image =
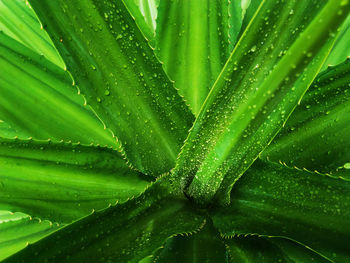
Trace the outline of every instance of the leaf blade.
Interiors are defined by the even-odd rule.
[[[64,228],[40,242],[28,247],[4,262],[29,262],[37,262],[38,260],[47,259],[51,262],[79,262],[84,261],[105,262],[109,260],[115,262],[137,262],[149,255],[163,244],[166,239],[175,234],[190,232],[194,231],[201,227],[205,221],[203,217],[196,214],[183,200],[169,196],[169,190],[162,184],[160,186],[159,181],[154,184],[141,196],[128,202],[111,207],[106,210],[99,212],[93,214]],[[89,233],[82,233],[80,228],[89,228]],[[56,246],[60,247],[61,253],[57,252]],[[33,257],[37,252],[37,257]]]
[[[236,47],[212,89],[196,120],[179,157],[174,172],[174,180],[179,180],[189,196],[201,203],[209,203],[213,198],[225,203],[229,203],[229,193],[234,183],[254,161],[262,150],[266,147],[281,128],[311,83],[325,59],[334,41],[335,35],[328,32],[335,32],[345,18],[349,7],[347,2],[330,1],[316,6],[309,1],[295,1],[281,2],[265,1],[260,7]],[[300,26],[301,22],[306,29],[301,33],[296,31],[296,25]],[[343,14],[337,11],[345,7]],[[264,42],[260,40],[260,35],[264,35]]]
[[[57,1],[44,1],[32,0],[31,3],[40,18],[46,25],[47,30],[73,76],[77,82],[88,103],[103,121],[107,127],[111,129],[121,142],[128,158],[132,164],[142,172],[157,176],[173,168],[177,154],[189,128],[193,121],[193,117],[181,99],[163,71],[162,67],[125,7],[122,1],[108,1],[86,0],[75,3],[63,0]]]
[[[59,226],[48,221],[41,221],[38,219],[33,219],[27,215],[25,215],[18,213],[11,213],[7,211],[7,212],[0,214],[0,220],[5,217],[11,216],[11,219],[0,223],[0,260],[3,260],[13,254],[19,251],[25,247],[30,243],[38,241],[59,228]]]
[[[109,131],[103,129],[103,125],[93,112],[84,106],[84,98],[79,95],[76,87],[72,86],[72,82],[67,72],[53,64],[42,56],[37,54],[30,49],[0,32],[0,63],[2,70],[0,74],[0,89],[1,93],[0,102],[0,118],[15,129],[37,139],[52,139],[58,141],[63,140],[67,141],[80,142],[83,144],[96,144],[107,145],[115,148],[119,147],[116,140]]]
[[[252,263],[257,261],[262,263],[277,262],[300,263],[317,262],[321,262],[325,263],[332,262],[328,260],[309,249],[288,239],[278,238],[274,238],[251,236],[247,236],[245,237],[234,237],[225,241],[229,252],[231,261],[239,263]]]
[[[316,170],[322,173],[335,173],[339,176],[341,170],[344,177],[348,174],[343,164],[350,162],[350,146],[348,141],[349,133],[348,128],[350,124],[349,114],[350,112],[350,95],[348,83],[350,83],[350,60],[348,60],[319,74],[314,82],[291,117],[287,122],[286,125],[261,155],[261,158],[276,162],[282,162],[289,166],[295,166],[301,169],[305,168],[312,171]]]
[[[228,236],[239,234],[256,234],[270,236],[285,237],[296,241],[311,248],[320,254],[336,262],[349,262],[349,246],[346,241],[350,235],[349,220],[350,216],[349,211],[350,202],[349,198],[350,188],[350,182],[343,180],[288,168],[275,164],[258,161],[240,179],[232,192],[232,203],[227,207],[217,209],[212,218],[215,225],[223,235]]]
[[[94,209],[99,210],[117,202],[122,202],[143,192],[149,183],[149,179],[130,169],[117,151],[105,148],[83,146],[74,144],[0,139],[0,210],[21,211],[34,216],[60,223],[69,223],[90,213]]]

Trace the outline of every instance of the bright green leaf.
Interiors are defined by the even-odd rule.
[[[42,56],[37,54],[30,49],[0,32],[0,90],[1,94],[0,99],[0,119],[9,124],[13,129],[37,139],[43,139],[62,140],[75,142],[79,142],[83,144],[97,144],[106,145],[117,148],[117,144],[116,140],[109,131],[103,129],[103,125],[99,119],[95,116],[91,110],[84,106],[84,98],[78,94],[77,88],[73,86],[69,74],[62,69],[53,64]]]
[[[31,136],[25,132],[24,132],[21,130],[16,129],[12,127],[4,121],[0,120],[0,138],[15,138],[17,135],[17,137],[23,139],[28,138]]]
[[[110,204],[114,204],[118,201],[124,201],[143,192],[150,182],[137,172],[130,169],[117,151],[105,148],[82,146],[74,144],[13,140],[1,140],[0,142],[0,210],[21,211],[33,216],[37,216],[43,219],[49,219],[54,222],[67,223],[89,214],[93,210],[105,208]]]
[[[329,65],[333,65],[333,66],[337,65],[341,63],[348,57],[350,57],[350,17],[349,15],[347,19],[344,23],[335,43],[326,61],[323,66],[322,70],[325,70]]]
[[[87,102],[104,122],[107,127],[111,129],[121,142],[128,158],[135,167],[148,174],[158,175],[168,171],[175,166],[175,160],[193,120],[192,115],[165,74],[160,63],[157,59],[122,2],[109,0],[104,1],[92,0],[71,1],[63,0],[54,1],[48,0],[31,0],[30,2],[47,30],[82,92],[86,97]]]
[[[331,0],[327,2],[311,1],[307,0],[299,1],[264,1],[251,22],[246,29],[213,87],[194,124],[183,148],[174,171],[175,182],[181,180],[182,188],[186,189],[187,194],[200,203],[207,203],[213,199],[217,199],[224,203],[229,203],[229,193],[234,183],[254,161],[260,153],[270,142],[283,125],[315,77],[324,61],[334,41],[336,32],[350,9],[350,4],[346,1]]]
[[[302,245],[287,239],[279,238],[272,238],[252,236],[248,236],[234,237],[225,241],[229,252],[230,258],[232,263],[270,263],[274,262],[289,263],[308,263],[312,262],[319,263],[329,263],[330,261],[308,248]]]
[[[156,26],[156,21],[158,10],[157,10],[160,0],[125,0],[124,3],[136,21],[141,31],[147,39],[154,45],[155,32]]]
[[[201,228],[205,219],[194,212],[193,208],[189,206],[186,200],[180,197],[178,198],[169,194],[169,186],[162,184],[158,181],[147,190],[144,194],[137,198],[124,203],[113,206],[103,211],[95,213],[62,229],[49,237],[23,250],[4,262],[28,263],[32,262],[37,263],[45,260],[51,263],[58,262],[137,262],[151,254],[157,249],[170,237],[177,234],[192,232]]]
[[[29,244],[37,241],[51,233],[59,228],[57,224],[53,224],[48,221],[42,221],[38,219],[19,213],[14,213],[3,211],[0,214],[0,261],[24,248]],[[5,221],[1,220],[6,217],[8,219]]]
[[[343,263],[350,262],[350,245],[348,241],[350,237],[350,182],[343,180],[289,168],[276,164],[270,164],[257,161],[237,182],[231,193],[231,204],[227,207],[213,209],[213,223],[223,235],[228,236],[239,234],[256,234],[272,236],[283,236],[298,241],[334,261]]]
[[[30,48],[36,52],[45,56],[49,60],[58,66],[64,69],[64,64],[52,42],[44,30],[42,30],[41,26],[29,4],[24,0],[0,0],[0,31],[2,31],[9,36]]]
[[[261,155],[262,158],[266,158],[275,162],[282,162],[290,166],[294,166],[324,173],[333,173],[342,168],[343,175],[350,179],[350,171],[346,171],[343,167],[345,163],[350,163],[350,91],[349,87],[350,83],[350,60],[347,61],[335,67],[330,68],[319,75],[311,87],[303,98],[300,105],[297,107],[283,129],[276,137],[272,143]]]

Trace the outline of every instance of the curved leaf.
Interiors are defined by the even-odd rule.
[[[62,68],[64,68],[64,63],[59,55],[52,42],[44,30],[42,30],[41,26],[29,4],[24,0],[0,0],[0,31],[3,31],[4,33],[30,48],[37,53],[43,55],[53,63]]]
[[[68,223],[90,213],[94,209],[102,209],[118,201],[124,201],[144,191],[149,181],[137,172],[130,169],[117,151],[105,148],[80,146],[75,144],[30,141],[10,140],[1,139],[0,144],[0,210],[20,211],[59,223]]]
[[[247,234],[254,233],[262,235],[286,237],[298,241],[334,261],[343,263],[350,262],[350,245],[348,241],[350,237],[350,182],[344,180],[284,167],[280,165],[264,163],[261,161],[257,161],[237,182],[231,193],[231,204],[227,207],[214,209],[212,218],[215,225],[223,235],[228,236],[239,234]]]
[[[30,2],[50,35],[53,41],[66,63],[74,78],[88,102],[105,123],[116,135],[121,142],[128,158],[135,167],[148,174],[158,175],[168,171],[174,167],[177,155],[193,120],[192,115],[163,71],[162,66],[157,59],[122,2],[109,0],[104,1],[92,0],[73,1],[63,0],[54,1],[46,0],[31,0]]]
[[[350,38],[350,17],[348,14],[348,17],[346,21],[345,21],[333,47],[326,61],[323,66],[322,70],[325,70],[329,65],[333,65],[333,66],[337,65],[341,63],[348,57],[350,57],[350,50],[349,46]]]
[[[236,263],[257,263],[255,262],[264,263],[278,262],[293,263],[303,263],[318,262],[327,263],[331,262],[308,248],[290,240],[281,238],[273,238],[250,236],[245,237],[234,237],[225,241],[230,256],[231,262]]]
[[[158,181],[149,188],[144,194],[137,198],[124,203],[113,206],[103,211],[95,213],[66,227],[37,243],[28,247],[10,258],[4,262],[28,263],[33,262],[40,262],[45,260],[53,263],[56,262],[138,262],[142,259],[151,254],[164,243],[166,239],[176,234],[191,232],[197,230],[203,225],[204,218],[196,214],[191,207],[187,206],[187,200],[169,195],[169,189]]]
[[[156,21],[158,10],[157,10],[160,0],[127,0],[123,1],[127,8],[134,18],[140,29],[148,41],[154,45],[155,32],[156,26]]]
[[[204,228],[197,233],[189,236],[177,236],[170,239],[165,243],[164,247],[156,252],[154,256],[154,262],[175,263],[179,262],[184,263],[199,263],[226,262],[227,255],[226,254],[226,249],[223,243],[220,239],[217,230],[214,229],[211,222],[205,225]]]
[[[72,86],[72,82],[67,72],[53,64],[42,56],[37,54],[30,49],[0,32],[0,105],[0,119],[4,121],[14,129],[24,134],[29,135],[37,139],[43,139],[62,140],[77,142],[84,144],[97,144],[106,145],[117,148],[118,144],[109,131],[103,129],[101,121],[95,116],[91,110],[84,106],[84,98],[77,94],[78,91],[76,87]]]
[[[276,137],[272,143],[260,156],[275,162],[281,161],[289,166],[294,166],[324,173],[333,173],[342,168],[343,175],[350,179],[350,172],[343,168],[345,163],[350,163],[350,133],[349,129],[350,125],[350,59],[335,67],[331,67],[326,71],[321,73],[303,98],[300,105],[295,110],[286,125]]]
[[[322,2],[305,0],[301,1],[264,1],[239,41],[219,77],[215,83],[186,141],[174,170],[175,180],[179,180],[189,196],[193,197],[198,203],[208,203],[214,198],[224,203],[229,203],[229,193],[234,183],[254,161],[282,127],[318,72],[334,42],[336,31],[346,17],[350,9],[350,3],[346,1],[331,0]]]
[[[59,228],[59,226],[48,221],[41,221],[38,219],[32,219],[30,216],[19,213],[13,213],[4,211],[4,212],[0,214],[0,261],[15,253],[24,248],[30,243],[36,242]],[[6,221],[2,221],[3,217],[10,218],[12,219],[7,219]]]

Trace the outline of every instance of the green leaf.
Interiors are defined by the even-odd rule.
[[[12,127],[4,121],[0,120],[0,138],[8,138],[8,139],[17,137],[18,138],[23,139],[28,138],[31,136],[25,132],[24,132],[21,130],[16,129]]]
[[[109,131],[103,129],[103,125],[99,119],[95,116],[91,110],[84,106],[84,98],[78,94],[77,88],[73,86],[69,74],[62,69],[53,64],[42,56],[37,54],[30,49],[0,32],[0,89],[1,93],[0,100],[0,119],[4,121],[14,129],[38,139],[66,140],[67,141],[80,142],[83,144],[98,144],[111,146],[117,148],[118,144]]]
[[[242,18],[240,30],[238,31],[237,42],[239,39],[242,35],[250,22],[253,18],[260,5],[263,1],[264,0],[242,0],[240,4],[241,4],[242,12]]]
[[[164,68],[170,78],[174,80],[176,86],[191,108],[193,113],[197,115],[212,85],[219,74],[233,48],[232,43],[240,29],[241,21],[241,16],[240,1],[211,1],[193,0],[189,1],[175,0],[170,1],[160,1],[158,12],[156,34],[156,52],[160,59],[164,64]]]
[[[150,182],[137,172],[130,169],[117,151],[94,146],[88,147],[75,144],[31,141],[9,140],[1,139],[0,144],[0,210],[20,211],[59,223],[68,223],[90,213],[94,209],[101,209],[120,201],[124,201],[143,192]]]
[[[350,18],[349,14],[347,19],[344,23],[335,43],[327,59],[322,68],[322,71],[326,69],[328,65],[333,65],[333,66],[341,63],[348,57],[350,57],[350,50],[349,46],[350,38]]]
[[[317,262],[329,263],[330,261],[316,253],[310,249],[290,240],[281,238],[274,238],[251,236],[247,236],[245,237],[234,237],[225,241],[230,256],[231,262],[238,263],[257,263],[255,262],[264,263],[278,262],[293,263],[304,263]]]
[[[287,237],[305,245],[336,262],[350,262],[350,245],[348,241],[350,237],[350,182],[344,180],[284,167],[280,165],[257,161],[237,182],[231,193],[231,204],[227,207],[213,209],[213,220],[214,224],[224,236],[255,233],[262,235]]]
[[[4,33],[30,48],[34,51],[45,56],[49,60],[53,63],[62,68],[64,68],[64,63],[59,55],[52,42],[44,30],[42,30],[41,26],[29,4],[24,0],[0,0],[0,31],[3,31]]]
[[[204,226],[204,228],[197,233],[189,236],[177,236],[170,239],[165,243],[164,247],[156,252],[154,256],[154,262],[175,263],[179,262],[184,263],[199,263],[226,262],[227,255],[226,254],[226,249],[223,243],[220,239],[217,231],[213,227],[211,221]]]
[[[157,8],[159,4],[160,0],[127,0],[123,1],[127,8],[134,18],[141,31],[147,39],[154,45],[155,32],[156,26],[156,20],[158,12]]]
[[[50,236],[18,253],[5,262],[25,263],[46,261],[52,262],[137,262],[151,254],[164,243],[166,239],[176,234],[192,232],[201,228],[204,222],[204,217],[197,215],[193,208],[189,206],[187,200],[180,197],[176,197],[169,192],[170,187],[162,183],[163,179],[154,184],[141,196],[128,202],[111,207],[103,211],[95,213],[62,229]]]
[[[104,1],[92,0],[84,0],[75,2],[64,0],[53,1],[31,0],[30,2],[47,30],[82,92],[86,97],[87,102],[95,110],[98,115],[120,140],[131,163],[141,171],[149,174],[158,175],[168,171],[174,167],[177,155],[193,120],[193,117],[162,69],[162,65],[157,59],[122,2],[109,0]]]
[[[350,163],[350,142],[349,138],[350,116],[350,92],[349,88],[350,78],[350,59],[337,66],[329,68],[318,76],[309,90],[303,98],[300,105],[295,110],[286,125],[276,137],[272,143],[261,155],[262,158],[276,162],[280,161],[289,166],[294,166],[324,173],[333,173],[342,168],[343,175],[350,179],[350,172],[343,168],[345,163]]]
[[[311,1],[307,0],[301,1],[264,1],[251,22],[246,29],[213,87],[186,141],[174,170],[175,181],[180,181],[182,188],[186,189],[187,194],[200,203],[208,203],[214,198],[224,203],[229,203],[229,193],[234,183],[254,161],[262,150],[267,146],[283,125],[315,77],[324,61],[334,41],[335,33],[345,18],[350,8],[350,4],[346,1],[331,0],[327,2]],[[301,33],[301,28],[305,28]]]
[[[59,228],[59,226],[48,221],[42,221],[38,219],[34,218],[34,219],[27,215],[20,213],[13,213],[6,211],[2,211],[0,214],[0,261],[24,248],[29,244],[37,241],[51,233]],[[1,220],[6,217],[5,221]]]

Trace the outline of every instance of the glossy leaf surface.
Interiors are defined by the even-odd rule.
[[[156,21],[158,12],[158,8],[160,0],[125,0],[124,3],[134,18],[145,38],[151,42],[154,46],[155,31],[156,27]]]
[[[324,61],[334,41],[336,31],[346,17],[350,4],[346,1],[338,1],[318,2],[306,1],[266,1],[261,5],[253,19],[246,29],[213,87],[194,124],[183,148],[174,171],[176,181],[180,180],[188,195],[194,198],[198,203],[209,203],[213,198],[225,203],[229,203],[229,193],[234,183],[254,161],[258,155],[270,142],[285,122],[313,80]]]
[[[0,260],[2,260],[14,253],[22,249],[28,245],[28,243],[33,243],[37,241],[51,233],[59,228],[59,226],[48,221],[42,221],[39,219],[34,219],[27,215],[19,213],[13,213],[6,211],[0,211]],[[3,221],[4,217],[7,219]]]
[[[240,179],[231,193],[231,204],[227,207],[217,209],[213,217],[214,224],[224,236],[229,236],[239,234],[256,234],[272,236],[281,236],[293,239],[305,245],[336,262],[350,262],[350,246],[348,241],[350,236],[350,182],[343,180],[288,168],[275,164],[269,164],[258,161]]]
[[[156,34],[156,52],[160,59],[164,64],[165,70],[171,79],[175,81],[175,85],[179,90],[180,94],[184,97],[195,115],[198,115],[201,107],[215,80],[219,74],[229,55],[233,48],[232,41],[233,43],[240,29],[242,12],[240,5],[240,1],[229,1],[193,0],[189,1],[177,0],[160,1],[158,12]]]
[[[174,166],[176,157],[193,120],[192,115],[163,71],[162,66],[153,53],[122,1],[102,1],[93,0],[69,1],[65,0],[53,1],[31,0],[30,2],[44,25],[82,92],[86,97],[87,102],[104,122],[107,127],[111,129],[121,142],[128,158],[135,167],[148,174],[158,175],[168,171]]]
[[[350,39],[350,17],[349,15],[347,19],[345,22],[342,27],[340,32],[334,45],[327,59],[322,68],[322,70],[325,70],[329,65],[334,66],[339,64],[343,62],[348,57],[350,57],[350,45],[349,47]]]
[[[276,162],[281,161],[289,166],[293,166],[323,173],[334,173],[340,170],[345,177],[350,178],[350,170],[347,171],[345,163],[350,163],[350,86],[350,60],[347,61],[335,67],[330,68],[319,75],[303,98],[300,105],[296,109],[282,130],[267,149],[262,153],[261,157]]]
[[[145,177],[130,169],[117,151],[99,147],[88,147],[63,143],[10,140],[1,139],[0,144],[0,210],[21,211],[44,219],[48,219],[54,222],[67,223],[89,214],[94,209],[102,209],[118,201],[124,201],[143,192],[149,183]]]
[[[129,201],[123,204],[118,204],[103,211],[95,213],[66,227],[60,231],[33,245],[28,247],[3,262],[38,262],[46,260],[50,262],[136,262],[151,254],[158,248],[170,237],[176,234],[197,231],[203,224],[204,218],[196,214],[191,207],[188,206],[186,200],[169,195],[169,188],[164,184],[157,182],[147,190],[144,194],[137,198]]]
[[[42,30],[41,26],[28,2],[24,0],[0,0],[0,31],[2,31],[9,36],[30,48],[37,53],[43,55],[53,63],[62,68],[64,68],[64,63],[58,54],[52,42],[44,30]]]
[[[37,139],[50,139],[58,141],[62,140],[75,142],[79,142],[83,144],[97,144],[106,145],[117,148],[117,142],[110,132],[104,129],[101,121],[84,104],[84,98],[78,94],[77,88],[73,86],[69,74],[40,55],[4,34],[0,31],[0,65],[1,69],[0,76],[0,119],[8,123],[12,128]]]

